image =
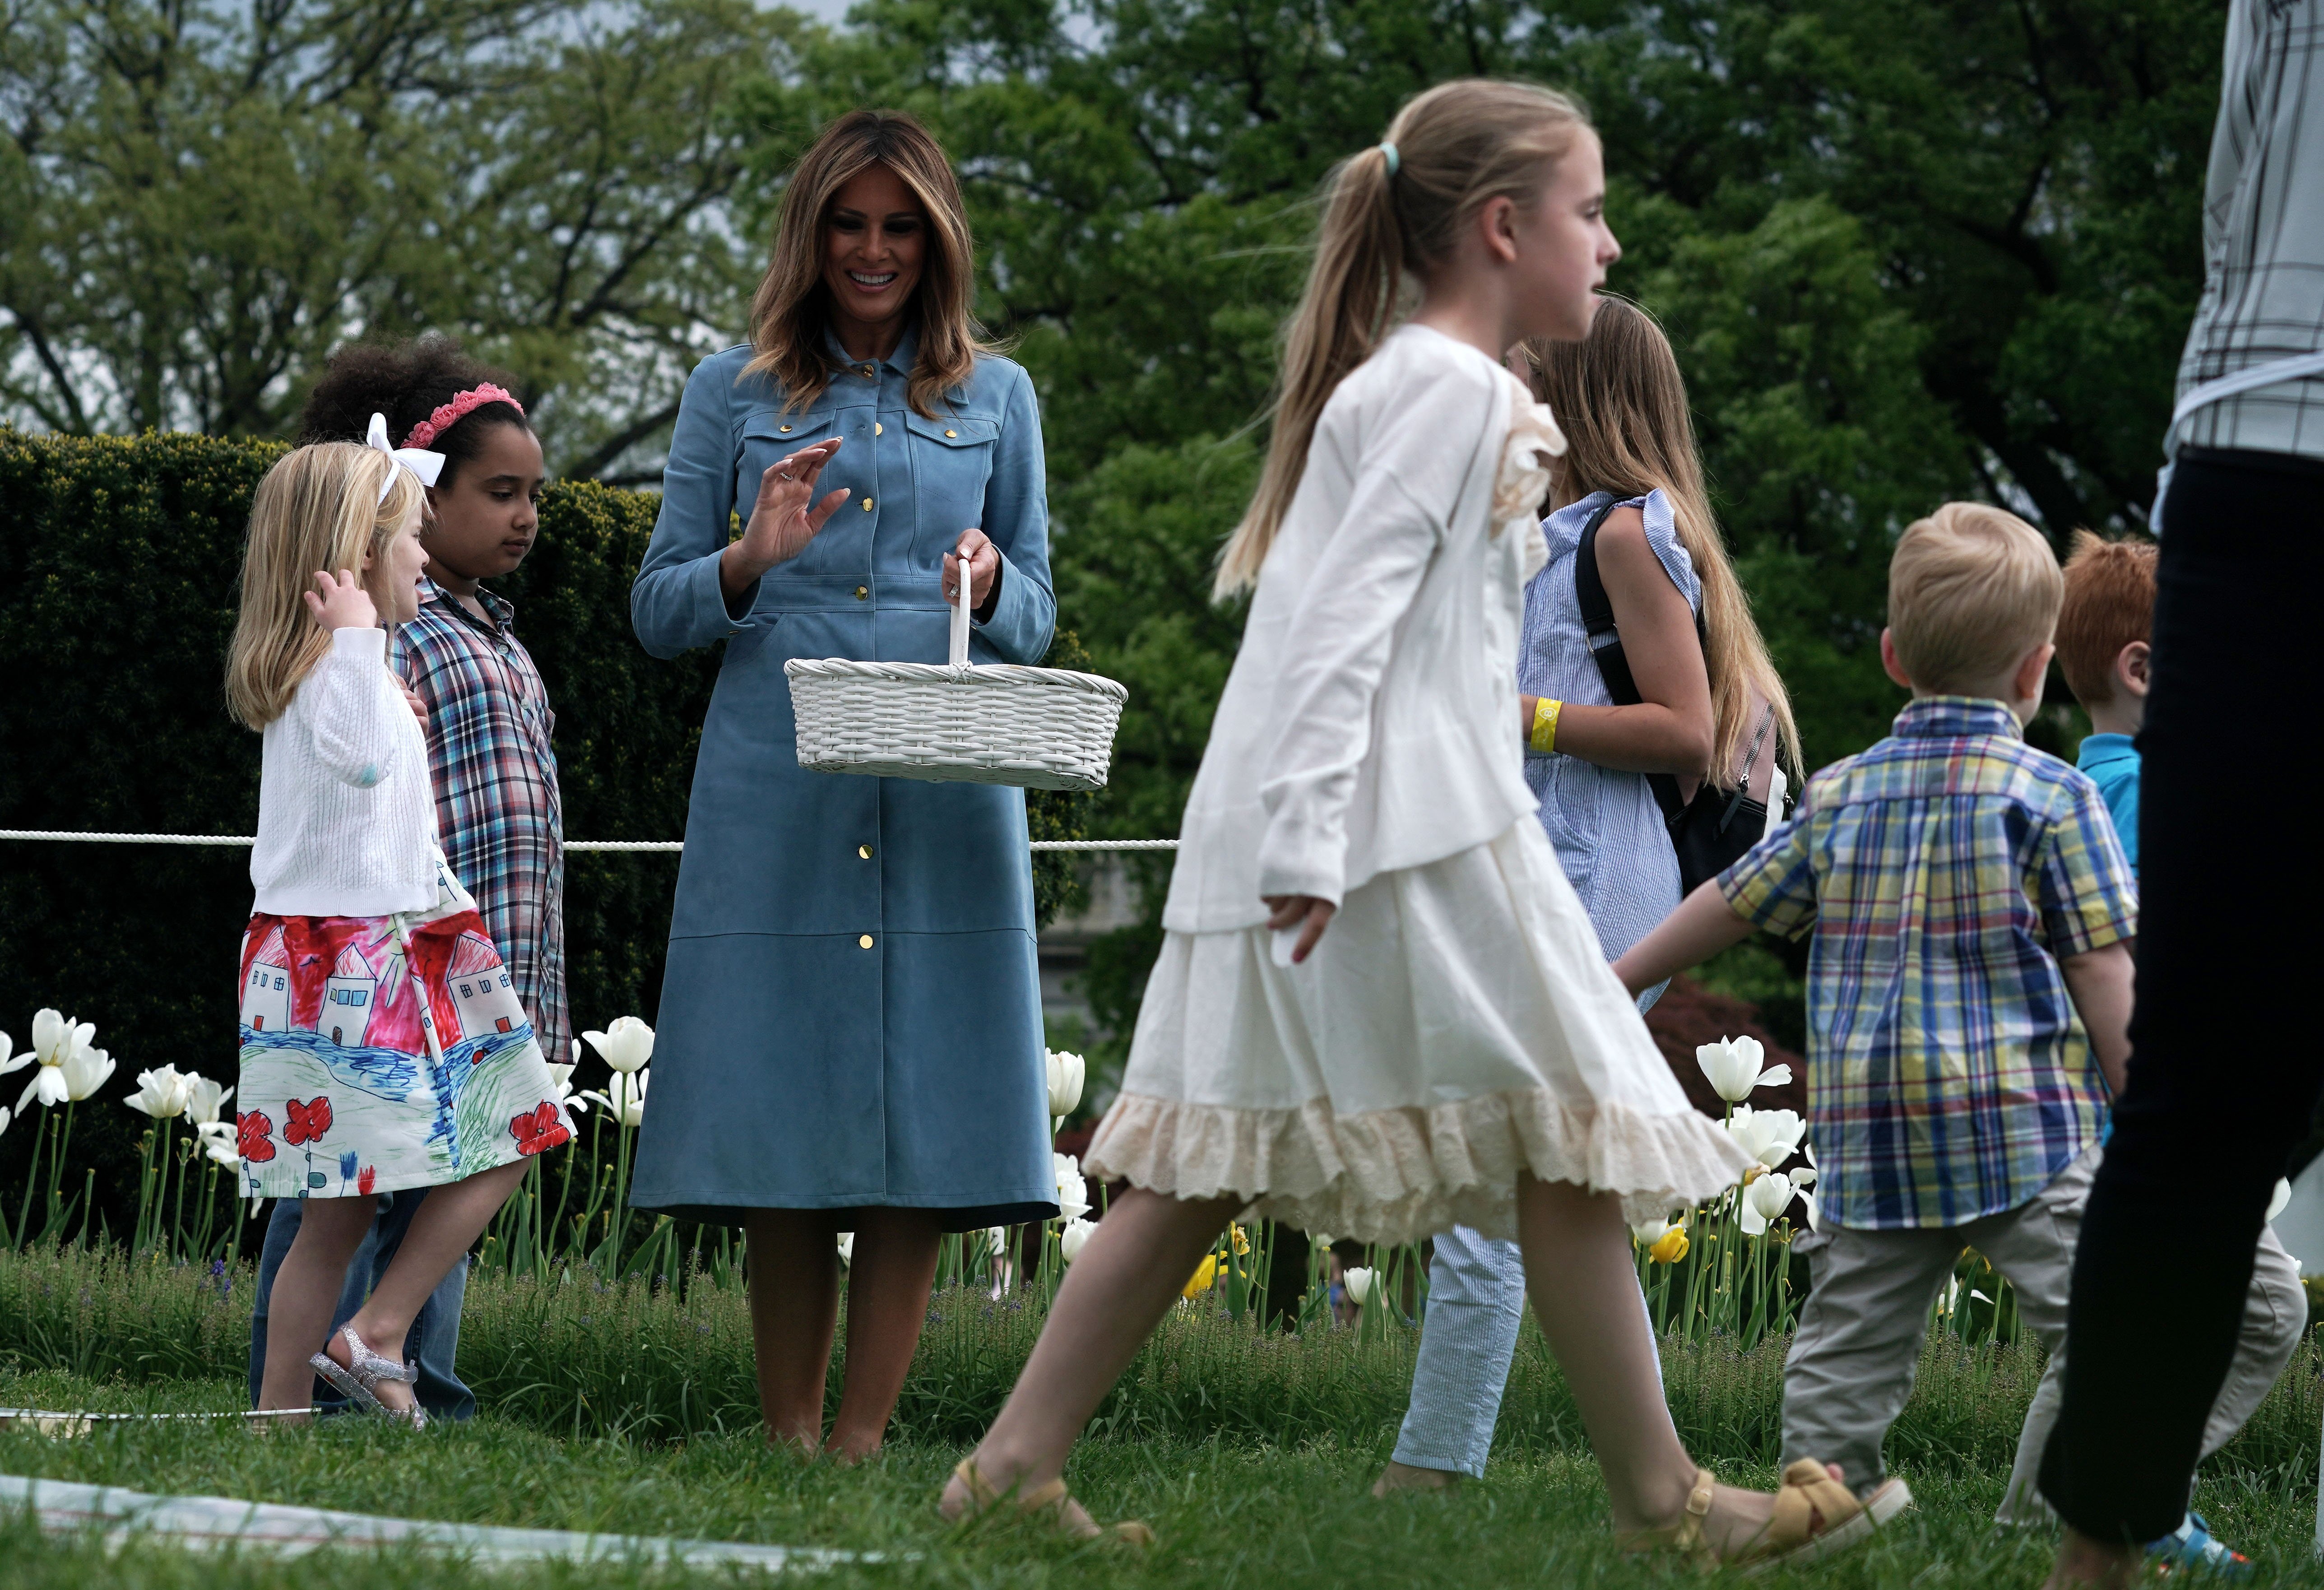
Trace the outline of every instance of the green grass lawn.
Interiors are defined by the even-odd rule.
[[[1068,1476],[1100,1518],[1145,1517],[1162,1536],[1151,1553],[1069,1545],[1016,1523],[954,1531],[933,1513],[942,1478],[997,1403],[1039,1323],[1038,1312],[957,1293],[939,1298],[891,1447],[880,1461],[849,1471],[768,1449],[752,1428],[736,1344],[741,1299],[699,1293],[683,1307],[642,1292],[576,1284],[549,1297],[493,1280],[476,1286],[462,1354],[485,1399],[485,1418],[418,1432],[348,1418],[257,1437],[234,1421],[111,1426],[78,1439],[0,1433],[0,1472],[408,1517],[873,1550],[909,1559],[834,1569],[825,1582],[913,1585],[1255,1586],[1688,1584],[1693,1576],[1670,1562],[1625,1561],[1610,1547],[1601,1490],[1554,1366],[1527,1330],[1488,1479],[1451,1497],[1372,1502],[1365,1490],[1392,1443],[1409,1374],[1409,1336],[1359,1344],[1349,1331],[1272,1338],[1192,1308],[1176,1313],[1104,1410]],[[105,1272],[88,1260],[0,1257],[0,1404],[117,1410],[235,1408],[234,1290],[189,1276]],[[2031,1351],[1933,1345],[1891,1450],[1922,1506],[1873,1548],[1784,1582],[1918,1589],[2038,1584],[2051,1541],[1991,1529],[2015,1431],[2040,1363]],[[134,1545],[113,1558],[88,1541],[42,1538],[23,1520],[0,1521],[0,1584],[14,1586],[268,1585],[618,1585],[676,1575],[613,1567],[474,1570],[415,1553],[269,1562]],[[2208,1468],[2198,1500],[2218,1531],[2261,1560],[2254,1585],[2324,1585],[2310,1552],[2324,1373],[2311,1345],[2242,1437]],[[1673,1345],[1665,1356],[1674,1412],[1691,1446],[1731,1482],[1771,1486],[1781,1343],[1745,1352]]]

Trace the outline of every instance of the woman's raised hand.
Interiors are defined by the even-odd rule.
[[[775,566],[799,554],[851,494],[842,487],[816,501],[816,486],[823,469],[843,443],[834,437],[778,460],[762,473],[757,497],[741,539],[728,547],[722,561],[722,580],[732,596]]]
[[[318,624],[328,632],[348,627],[367,628],[378,626],[378,610],[354,572],[341,569],[337,576],[320,570],[314,575],[317,590],[302,593],[305,603]]]

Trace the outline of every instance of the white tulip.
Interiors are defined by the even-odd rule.
[[[5,1075],[33,1063],[36,1057],[34,1051],[27,1050],[10,1058],[14,1051],[13,1040],[7,1033],[0,1031],[0,1075]]]
[[[5,1107],[0,1107],[0,1133],[4,1133],[10,1121],[14,1118],[14,1112]]]
[[[1746,1035],[1697,1047],[1697,1063],[1720,1096],[1731,1104],[1746,1101],[1756,1087],[1788,1085],[1793,1076],[1787,1064],[1763,1069],[1764,1045]]]
[[[837,1234],[836,1242],[836,1250],[842,1265],[852,1265],[852,1256],[855,1233],[850,1232]]]
[[[1763,1165],[1773,1169],[1797,1151],[1804,1132],[1804,1123],[1798,1112],[1788,1110],[1757,1111],[1748,1105],[1738,1105],[1724,1125],[1740,1147]]]
[[[649,1077],[649,1072],[640,1070],[633,1075],[618,1071],[609,1081],[609,1094],[588,1089],[578,1096],[600,1105],[623,1127],[636,1127],[641,1121]]]
[[[238,1150],[237,1124],[230,1121],[213,1121],[197,1124],[196,1128],[203,1150],[211,1160],[230,1169],[238,1169],[242,1161]]]
[[[1052,1152],[1057,1199],[1061,1217],[1070,1221],[1084,1216],[1091,1206],[1086,1199],[1086,1184],[1076,1157]]]
[[[185,1118],[198,1129],[218,1123],[222,1106],[234,1094],[234,1088],[223,1088],[216,1081],[204,1077],[198,1072],[189,1072],[185,1077],[186,1088]]]
[[[614,1072],[635,1073],[649,1062],[654,1047],[654,1031],[647,1023],[632,1015],[616,1019],[605,1031],[587,1031],[582,1035]]]
[[[1743,1234],[1756,1236],[1767,1231],[1771,1222],[1784,1216],[1797,1191],[1784,1173],[1772,1171],[1756,1178],[1744,1188],[1738,1210],[1738,1224]]]
[[[1342,1282],[1350,1300],[1360,1308],[1368,1301],[1375,1278],[1375,1271],[1367,1267],[1357,1267],[1343,1271]]]
[[[1048,1050],[1046,1054],[1048,1114],[1053,1120],[1070,1116],[1080,1105],[1085,1081],[1086,1067],[1084,1058],[1073,1052]]]
[[[40,1069],[20,1096],[15,1111],[20,1112],[37,1096],[45,1106],[88,1098],[109,1077],[115,1067],[106,1051],[90,1047],[95,1024],[73,1022],[50,1008],[36,1012],[34,1022],[34,1053]]]
[[[2292,1185],[2288,1179],[2279,1179],[2275,1185],[2263,1221],[2271,1224],[2287,1207],[2292,1197]]]
[[[127,1105],[158,1120],[173,1119],[184,1112],[188,1096],[187,1077],[180,1074],[172,1065],[139,1073],[139,1092],[124,1100]]]
[[[1631,1225],[1630,1228],[1635,1242],[1640,1246],[1651,1248],[1667,1234],[1673,1224],[1669,1219],[1654,1219]]]
[[[574,1114],[586,1114],[589,1107],[584,1097],[576,1096],[570,1079],[576,1068],[581,1046],[578,1040],[573,1040],[573,1049],[577,1059],[575,1064],[548,1063],[546,1067],[561,1102]]]
[[[1059,1247],[1062,1259],[1068,1264],[1074,1261],[1095,1228],[1095,1223],[1083,1218],[1074,1218],[1068,1221],[1059,1233]]]

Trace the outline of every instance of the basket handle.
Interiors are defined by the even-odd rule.
[[[960,557],[960,575],[956,603],[951,614],[950,636],[950,665],[955,669],[968,666],[970,624],[971,558],[964,554]]]

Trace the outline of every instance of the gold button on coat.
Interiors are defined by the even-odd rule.
[[[866,364],[862,368],[862,374],[868,378],[874,376],[877,371],[873,365]]]
[[[859,601],[868,599],[868,586],[860,585],[855,588],[854,595]]]
[[[948,429],[944,433],[947,439],[956,439],[957,435],[956,430]]]
[[[868,495],[863,502],[863,511],[868,513],[872,511],[874,506],[874,500]]]
[[[875,421],[874,431],[875,437],[883,434],[883,425],[879,422]]]
[[[859,937],[859,947],[865,949],[872,948],[874,943],[873,937],[868,933]]]
[[[859,845],[858,849],[859,857],[864,859],[870,859],[873,854],[872,847],[868,845]]]
[[[789,433],[793,428],[790,424],[782,424],[779,426],[779,430],[782,433]]]

